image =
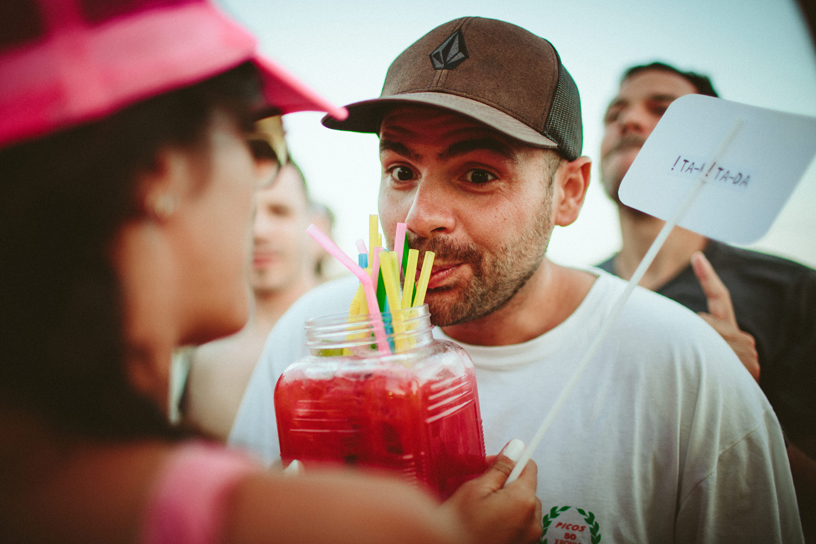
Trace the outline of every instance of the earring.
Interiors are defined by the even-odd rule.
[[[162,194],[155,198],[152,207],[153,215],[158,219],[163,220],[168,218],[175,212],[179,205],[179,199],[170,194]]]

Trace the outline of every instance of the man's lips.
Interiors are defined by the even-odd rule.
[[[270,265],[274,263],[278,260],[275,253],[265,252],[254,252],[253,255],[253,266],[257,268],[261,267],[265,267]]]
[[[446,281],[453,277],[460,268],[462,264],[442,264],[438,265],[435,263],[432,269],[432,272],[428,284],[428,289],[432,289],[443,286]]]
[[[645,142],[646,138],[638,135],[633,136],[625,136],[612,148],[608,154],[632,150],[640,151]]]

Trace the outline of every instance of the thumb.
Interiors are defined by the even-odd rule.
[[[524,451],[525,447],[524,443],[518,439],[513,439],[504,447],[500,454],[496,456],[493,462],[484,473],[483,478],[483,482],[493,491],[497,491],[501,489]]]

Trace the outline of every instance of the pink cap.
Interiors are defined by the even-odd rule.
[[[101,118],[138,101],[202,81],[251,60],[258,68],[263,82],[263,93],[271,114],[301,111],[323,111],[340,120],[348,116],[345,108],[334,106],[319,96],[276,63],[258,55],[256,38],[206,0],[23,0],[12,3],[17,11],[13,29],[18,36],[10,36],[0,27],[0,56],[0,146],[44,135],[60,129]]]

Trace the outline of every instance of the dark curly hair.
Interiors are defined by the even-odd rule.
[[[694,86],[698,94],[716,97],[718,96],[709,77],[692,71],[682,71],[672,66],[662,62],[653,62],[648,64],[634,66],[627,69],[621,78],[621,82],[640,72],[648,70],[660,70],[673,73],[682,77]]]
[[[35,411],[57,429],[103,438],[177,435],[168,424],[160,407],[133,391],[123,366],[128,348],[124,341],[122,289],[111,260],[111,242],[125,221],[142,213],[135,201],[137,175],[153,168],[158,151],[168,145],[192,149],[206,148],[206,128],[216,108],[231,114],[245,127],[251,127],[250,109],[260,94],[255,67],[247,63],[211,79],[140,102],[106,118],[31,141],[0,149],[0,384],[0,406]]]

